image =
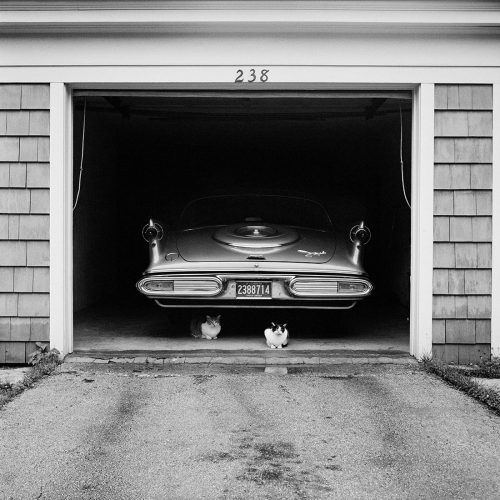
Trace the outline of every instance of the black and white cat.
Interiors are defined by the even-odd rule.
[[[221,324],[220,320],[221,316],[211,316],[207,315],[204,317],[202,316],[191,319],[190,332],[193,337],[197,338],[201,338],[211,340],[215,340],[219,334],[221,330]]]
[[[288,343],[289,334],[287,328],[286,329],[287,324],[280,325],[280,324],[271,323],[271,327],[265,329],[264,333],[268,347],[281,349],[282,347],[286,347]]]

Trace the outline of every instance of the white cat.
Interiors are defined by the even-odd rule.
[[[288,340],[289,334],[285,324],[281,325],[279,324],[271,323],[271,327],[265,329],[264,333],[268,347],[281,349],[282,347],[286,347],[288,344]]]
[[[219,334],[221,330],[220,315],[211,317],[207,314],[205,318],[201,317],[195,318],[191,321],[190,330],[191,335],[196,338],[201,338],[211,340],[215,340]]]

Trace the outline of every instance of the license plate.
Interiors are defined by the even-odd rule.
[[[272,298],[272,281],[263,281],[259,282],[251,281],[237,281],[236,284],[236,298]]]

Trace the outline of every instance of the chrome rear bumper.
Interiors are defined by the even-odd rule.
[[[152,299],[166,299],[176,301],[180,299],[208,299],[213,306],[233,301],[235,306],[254,301],[264,304],[271,302],[277,305],[282,301],[288,301],[293,304],[298,301],[358,301],[371,294],[373,286],[368,279],[356,276],[341,276],[262,274],[249,274],[187,275],[147,275],[137,283],[138,290],[143,294]],[[272,297],[265,299],[261,297],[248,297],[242,298],[236,296],[236,282],[241,281],[257,281],[271,281],[272,291]]]

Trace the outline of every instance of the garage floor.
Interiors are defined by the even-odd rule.
[[[75,314],[74,335],[74,352],[164,351],[224,350],[231,351],[245,351],[268,350],[262,333],[271,321],[289,323],[290,341],[286,351],[317,351],[344,350],[409,352],[409,323],[405,311],[397,305],[372,301],[361,304],[349,311],[281,310],[219,310],[216,314],[222,314],[222,331],[219,339],[214,341],[195,339],[189,335],[189,320],[198,313],[190,309],[176,310],[161,309],[152,302],[141,300],[131,303],[117,303],[110,305],[99,305]]]

